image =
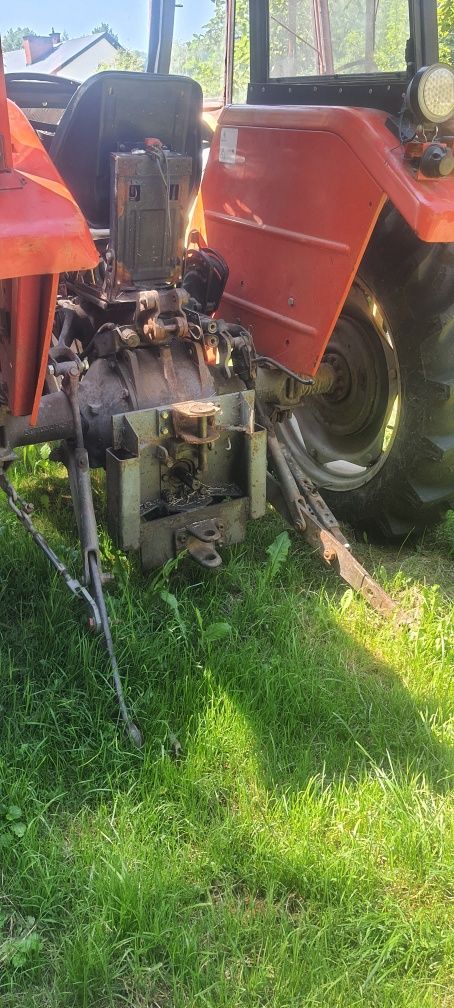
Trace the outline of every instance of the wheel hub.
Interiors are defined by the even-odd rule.
[[[336,376],[335,384],[327,394],[310,396],[294,413],[291,419],[281,425],[282,439],[311,479],[320,487],[339,490],[349,490],[368,481],[385,460],[390,438],[388,424],[399,390],[398,362],[389,327],[379,307],[368,290],[357,282],[351,293],[347,307],[337,324],[323,360],[331,366]]]

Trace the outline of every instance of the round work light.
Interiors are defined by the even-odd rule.
[[[454,114],[454,71],[450,66],[443,64],[435,64],[420,69],[413,78],[408,87],[406,99],[407,106],[415,119],[419,122],[441,123],[450,119]]]

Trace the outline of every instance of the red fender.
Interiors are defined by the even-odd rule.
[[[0,49],[0,133],[2,157],[0,161],[0,403],[5,404],[14,416],[31,414],[35,420],[43,387],[60,273],[95,266],[99,258],[83,215],[56,170],[35,132],[22,111],[6,99]]]
[[[257,350],[274,358],[298,372],[314,375],[346,298],[381,209],[389,199],[420,238],[428,242],[454,242],[454,178],[418,181],[404,160],[403,149],[395,135],[386,126],[386,113],[352,108],[230,106],[223,111],[215,135],[193,223],[207,243],[220,251],[230,265],[230,276],[219,314],[229,320],[238,320],[252,330]]]

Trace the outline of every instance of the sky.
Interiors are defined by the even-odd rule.
[[[106,20],[118,35],[121,43],[127,48],[146,50],[147,46],[146,37],[149,0],[109,0],[104,9],[101,3],[94,4],[92,0],[76,0],[71,4],[62,4],[60,0],[16,0],[9,4],[4,0],[0,0],[0,35],[11,27],[28,27],[38,34],[47,35],[53,27],[56,32],[66,30],[72,38],[89,34],[94,26]],[[200,29],[209,19],[213,10],[212,0],[176,0],[182,6],[176,9],[175,34],[178,39],[185,40]]]

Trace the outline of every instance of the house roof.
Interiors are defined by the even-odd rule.
[[[83,53],[94,46],[102,39],[106,38],[110,41],[108,33],[102,32],[64,41],[57,45],[48,56],[29,65],[26,65],[24,48],[3,53],[5,72],[30,72],[50,74],[55,74]],[[116,48],[113,43],[111,47]]]

